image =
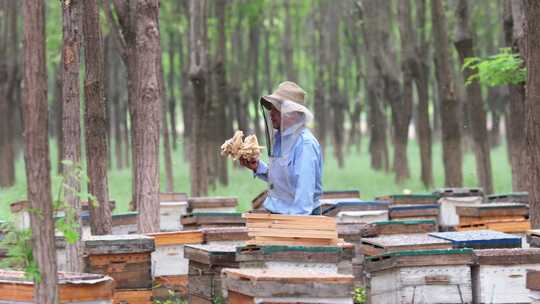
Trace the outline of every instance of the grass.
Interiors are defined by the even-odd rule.
[[[323,186],[325,190],[339,190],[356,189],[360,190],[362,199],[368,200],[381,195],[402,193],[406,188],[414,193],[430,192],[434,189],[424,189],[420,179],[420,167],[419,150],[417,144],[413,141],[409,143],[408,152],[411,178],[400,185],[395,184],[393,173],[375,171],[370,168],[370,159],[367,150],[367,140],[364,139],[362,149],[358,154],[353,147],[347,155],[345,168],[339,169],[335,160],[331,155],[331,149],[327,149],[324,165]],[[252,198],[266,188],[265,183],[254,179],[248,170],[234,166],[229,162],[230,182],[228,187],[219,186],[215,189],[211,189],[209,195],[238,196],[241,211],[246,210]],[[115,213],[126,211],[131,197],[131,169],[118,170],[113,167],[109,172],[109,186],[110,198],[116,200],[117,206]],[[19,156],[16,163],[16,171],[17,183],[12,188],[0,189],[0,220],[10,219],[9,203],[26,198],[26,184],[23,157]],[[505,145],[492,150],[493,177],[494,189],[498,193],[511,191],[511,172],[507,157]],[[184,160],[180,144],[178,149],[173,156],[174,188],[176,192],[189,192],[190,187],[189,174],[189,164]],[[475,170],[475,163],[473,154],[469,152],[464,155],[463,172],[464,186],[472,187],[477,186]],[[441,145],[436,143],[433,147],[434,162],[433,167],[434,171],[435,189],[444,185]],[[53,189],[58,189],[60,179],[57,175],[56,165],[52,164],[52,177]],[[56,146],[51,142],[51,159],[56,160]],[[161,169],[161,186],[164,190],[165,179],[163,163]]]

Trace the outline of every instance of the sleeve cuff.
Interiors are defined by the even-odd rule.
[[[263,161],[259,160],[258,166],[256,170],[253,175],[254,175],[254,177],[260,176],[264,176],[266,175],[268,171],[268,167],[267,166]]]

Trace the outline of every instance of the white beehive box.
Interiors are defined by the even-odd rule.
[[[160,202],[160,231],[177,231],[182,230],[181,217],[184,215],[188,214],[188,205],[187,201],[183,202]]]
[[[369,303],[386,304],[414,304],[421,303],[425,304],[448,303],[472,303],[473,298],[472,293],[471,273],[470,266],[473,262],[472,250],[468,249],[426,250],[397,252],[370,258],[366,261],[367,282],[366,289]]]
[[[540,270],[540,249],[487,249],[485,250],[475,250],[475,254],[477,263],[472,272],[475,303],[491,303],[495,304],[510,303],[530,303],[534,297],[534,292],[526,288],[526,281],[527,269]]]
[[[442,197],[439,201],[440,206],[439,219],[439,223],[441,226],[450,227],[459,225],[459,216],[456,211],[456,206],[462,206],[473,205],[482,203],[483,198],[479,196],[471,196],[469,197]]]

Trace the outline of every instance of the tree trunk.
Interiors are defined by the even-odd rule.
[[[80,66],[80,59],[82,24],[82,1],[76,0],[70,3],[63,2],[63,41],[61,73],[62,77],[62,101],[63,113],[62,122],[63,150],[58,152],[62,155],[63,160],[72,162],[72,165],[64,165],[63,171],[66,179],[65,182],[69,189],[65,193],[65,201],[73,210],[73,222],[77,225],[76,230],[82,237],[82,222],[79,215],[81,209],[80,200],[77,194],[81,188],[80,181],[73,171],[73,167],[81,165],[81,141],[80,112],[80,80],[79,76]],[[84,268],[83,251],[83,243],[80,238],[73,244],[66,244],[67,271],[74,272],[83,272]]]
[[[225,66],[227,56],[226,49],[226,16],[225,12],[226,8],[226,0],[220,0],[216,2],[216,13],[218,21],[218,44],[215,67],[216,81],[215,83],[218,96],[217,102],[219,106],[218,115],[218,133],[220,136],[220,140],[225,140],[229,135],[227,125],[231,115],[231,108],[229,104],[229,92],[227,82],[227,78]],[[228,168],[227,159],[222,157],[218,156],[218,167],[219,180],[222,185],[227,186],[229,182],[228,177]]]
[[[136,4],[136,50],[137,82],[135,86],[137,89],[133,106],[133,120],[137,121],[135,136],[133,141],[137,156],[134,163],[135,175],[134,202],[139,211],[138,222],[138,233],[145,233],[158,232],[160,228],[159,221],[159,148],[160,114],[161,105],[160,96],[159,62],[161,50],[160,46],[159,23],[159,0],[138,0]]]
[[[432,20],[436,62],[435,69],[436,67],[438,93],[441,104],[441,124],[442,130],[443,160],[445,175],[445,186],[450,187],[461,187],[463,182],[462,177],[462,157],[460,125],[458,121],[458,114],[459,104],[455,94],[455,89],[450,62],[448,35],[445,15],[441,0],[432,0]]]
[[[24,52],[24,85],[22,93],[24,129],[25,139],[25,161],[27,184],[27,198],[32,209],[40,212],[29,212],[32,232],[32,245],[33,257],[40,274],[40,280],[35,280],[33,298],[36,303],[45,304],[54,304],[58,302],[57,289],[57,270],[51,188],[49,149],[47,129],[48,122],[47,111],[47,73],[46,75],[44,4],[43,0],[25,0],[23,4],[24,24],[23,48]]]
[[[334,154],[339,168],[343,168],[345,164],[344,163],[343,144],[344,145],[344,112],[345,106],[343,97],[339,87],[340,64],[340,18],[340,6],[337,2],[329,8],[328,29],[328,34],[329,38],[328,43],[330,60],[329,60],[331,76],[329,80],[332,110],[331,112],[334,123],[332,125],[332,131],[334,142]]]
[[[316,48],[317,60],[317,66],[315,80],[314,104],[315,116],[315,131],[319,142],[324,152],[326,144],[327,120],[325,90],[325,86],[326,56],[326,43],[325,39],[326,35],[324,32],[328,11],[328,6],[326,2],[322,1],[319,4],[319,13],[315,21],[315,25],[317,33],[317,42],[318,44]]]
[[[169,47],[168,51],[169,59],[169,72],[168,79],[169,95],[168,112],[170,116],[170,132],[172,135],[172,146],[175,151],[177,148],[177,134],[176,111],[175,81],[176,70],[175,63],[175,55],[174,32],[170,30],[169,35]],[[164,115],[166,116],[166,112]]]
[[[372,76],[366,78],[367,95],[369,108],[368,111],[368,122],[371,134],[370,138],[369,147],[372,168],[376,170],[388,170],[389,166],[389,158],[386,129],[387,124],[384,109],[384,104],[383,99],[385,95],[384,88],[385,85],[381,68],[383,59],[381,55],[382,41],[380,36],[382,32],[381,28],[388,26],[384,21],[384,9],[380,8],[381,3],[375,0],[363,1],[364,6],[361,12],[363,21],[362,28],[366,53],[366,63],[367,74]]]
[[[285,62],[285,66],[286,76],[288,81],[296,81],[296,72],[294,66],[294,59],[293,48],[291,39],[292,35],[292,26],[291,7],[290,9],[291,4],[291,0],[284,0],[285,16],[285,27],[283,37],[283,53]]]
[[[121,169],[127,166],[124,160],[123,148],[124,141],[122,128],[124,127],[123,118],[122,96],[122,90],[121,71],[122,67],[119,61],[120,59],[117,55],[117,47],[112,47],[111,46],[109,54],[110,60],[112,66],[110,70],[111,94],[112,114],[111,118],[114,131],[115,155],[116,168]],[[114,46],[115,42],[111,39],[111,44]],[[124,149],[128,149],[125,146]]]
[[[15,125],[16,92],[20,83],[17,78],[18,70],[17,62],[18,54],[18,29],[17,25],[18,13],[18,1],[12,0],[5,4],[5,14],[6,14],[2,44],[4,44],[3,50],[0,61],[0,65],[5,71],[0,71],[0,75],[4,74],[0,88],[0,168],[0,187],[12,187],[15,183],[15,144],[14,142],[16,130]]]
[[[53,101],[53,115],[54,135],[56,140],[57,146],[57,159],[56,164],[58,173],[61,174],[63,171],[62,161],[63,141],[62,116],[63,118],[62,87],[62,67],[63,63],[61,61],[56,68],[54,75],[55,75]]]
[[[429,44],[426,36],[426,0],[419,0],[416,2],[417,8],[417,28],[419,29],[416,41],[418,41],[415,50],[416,55],[412,67],[412,71],[418,98],[418,102],[416,110],[416,125],[418,141],[420,147],[421,179],[425,188],[430,188],[433,184],[432,155],[432,137],[429,113],[429,71],[428,56]]]
[[[529,187],[528,187],[531,215],[530,213],[532,227],[536,229],[540,228],[540,2],[532,0],[525,0],[525,10],[526,50],[527,58],[526,63],[528,74],[526,90],[527,93],[525,103],[526,114],[525,118],[526,122],[526,143],[527,143]]]
[[[96,205],[90,203],[90,218],[92,234],[97,235],[111,234],[112,228],[112,216],[109,202],[107,168],[107,133],[106,108],[104,86],[105,81],[103,43],[99,21],[99,9],[96,0],[84,0],[83,26],[85,51],[85,69],[86,73],[84,85],[85,105],[85,130],[87,169],[89,181],[88,190],[97,200]]]
[[[475,155],[478,181],[486,194],[493,193],[492,173],[489,140],[487,128],[486,114],[480,86],[479,82],[476,81],[466,86],[466,97],[469,107],[470,123]],[[469,17],[469,9],[465,0],[460,0],[456,9],[457,23],[457,29],[455,41],[455,45],[459,55],[460,65],[463,65],[465,58],[474,57],[474,46],[473,35],[471,31]],[[473,72],[471,69],[463,69],[463,77],[465,82]]]
[[[206,90],[208,70],[207,27],[207,0],[190,0],[190,63],[189,78],[191,83],[194,96],[194,111],[192,135],[191,142],[193,146],[190,165],[191,173],[191,196],[198,196],[206,195],[208,191],[207,156],[206,150],[207,148],[206,115],[208,106],[208,98],[206,95]]]
[[[165,171],[166,181],[166,192],[174,192],[174,181],[173,174],[172,155],[171,146],[170,142],[171,138],[168,120],[168,105],[166,96],[165,92],[164,81],[165,83],[161,52],[158,52],[158,59],[156,64],[159,68],[158,74],[161,102],[161,129],[163,141],[163,151]],[[158,159],[158,173],[159,171],[159,157]],[[159,145],[159,139],[158,142]],[[159,173],[158,176],[159,179]]]
[[[525,100],[525,86],[521,84],[516,85],[509,85],[510,99],[507,130],[509,142],[510,158],[512,174],[512,187],[513,191],[525,191],[528,189],[529,165],[526,160],[526,154],[527,146],[526,139],[523,135],[525,132]],[[505,4],[505,12],[504,25],[506,45],[511,46],[514,53],[520,53],[523,59],[524,55],[525,49],[524,42],[523,19],[525,14],[522,0],[516,1],[512,1],[508,0]]]
[[[252,75],[251,94],[253,104],[254,114],[254,130],[257,138],[261,138],[262,134],[260,122],[259,107],[259,99],[261,95],[259,88],[259,53],[260,31],[260,24],[258,21],[254,21],[250,27],[249,33],[250,47],[250,67]]]

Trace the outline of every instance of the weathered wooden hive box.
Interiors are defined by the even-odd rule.
[[[241,227],[245,226],[245,221],[242,217],[242,213],[232,212],[204,212],[202,213],[192,213],[191,215],[183,216],[181,220],[184,230],[191,230],[204,228],[211,227]]]
[[[360,250],[363,255],[368,256],[374,256],[392,252],[410,250],[448,249],[452,249],[452,244],[450,241],[434,237],[427,234],[397,234],[393,235],[387,235],[371,238],[362,238]]]
[[[336,217],[340,212],[349,211],[359,211],[382,210],[388,210],[389,204],[388,202],[380,201],[364,201],[356,199],[357,200],[343,201],[338,201],[332,204],[321,205],[313,211],[313,214],[321,214],[325,216]]]
[[[182,230],[182,226],[180,220],[181,216],[188,214],[188,206],[187,195],[184,193],[160,193],[159,197],[160,199],[160,231],[177,231]]]
[[[466,187],[462,188],[440,188],[433,192],[434,195],[438,195],[440,197],[466,197],[471,196],[480,197],[484,197],[484,193],[482,189],[480,188],[469,188]]]
[[[437,203],[439,196],[434,194],[395,194],[393,195],[389,195],[377,197],[376,200],[384,201],[388,201],[391,205],[419,205],[423,204],[432,205]]]
[[[391,205],[389,208],[389,216],[391,220],[399,219],[403,220],[404,219],[414,220],[415,219],[429,220],[433,220],[437,221],[439,214],[439,204],[418,204],[416,205]]]
[[[343,211],[338,213],[336,220],[338,236],[348,242],[356,243],[363,237],[376,236],[376,226],[371,223],[388,220],[388,210],[373,210],[371,211]]]
[[[517,192],[513,193],[510,193],[496,194],[488,196],[487,198],[490,203],[495,202],[502,202],[507,203],[509,202],[514,203],[529,204],[528,196],[528,192]]]
[[[352,276],[346,275],[321,273],[317,271],[309,270],[298,270],[290,271],[262,269],[224,269],[222,282],[224,293],[228,294],[228,303],[232,304],[261,303],[309,303],[342,304],[352,304],[353,280]]]
[[[486,204],[480,204],[465,206],[460,206],[456,207],[456,211],[459,216],[460,224],[459,222],[458,230],[466,230],[489,229],[504,232],[524,232],[530,229],[530,223],[527,219],[528,215],[528,206],[524,204],[510,203],[488,203]]]
[[[248,233],[248,229],[245,227],[211,227],[207,228],[202,228],[201,230],[203,234],[205,244],[242,244],[249,239]]]
[[[490,230],[479,230],[475,231],[444,232],[431,233],[428,235],[446,240],[451,241],[454,248],[490,249],[503,248],[520,248],[522,243],[521,237],[501,232]]]
[[[10,204],[10,210],[14,218],[14,223],[17,229],[30,229],[30,213],[29,215],[30,202],[26,200],[20,200],[22,201],[17,201]],[[54,216],[64,216],[64,210],[60,210],[55,212]]]
[[[78,273],[58,272],[58,281],[59,303],[80,304],[113,304],[114,282],[112,278],[108,276],[96,274]],[[4,270],[0,270],[0,303],[5,304],[21,304],[36,303],[33,299],[33,295],[34,285],[33,281],[26,279],[24,272]]]
[[[395,252],[367,258],[365,268],[367,275],[366,293],[368,298],[368,303],[387,304],[406,304],[421,303],[425,304],[446,303],[473,303],[470,267],[473,263],[472,249],[434,249],[436,250],[405,251]]]
[[[115,282],[115,286],[114,303],[141,303],[135,301],[141,301],[150,300],[152,293],[152,277],[151,273],[152,267],[151,254],[155,248],[154,240],[152,237],[132,234],[134,235],[114,235],[94,236],[88,237],[85,241],[85,271],[90,273],[105,274],[112,277]]]
[[[456,207],[460,206],[464,206],[480,204],[483,202],[483,197],[477,196],[468,196],[462,197],[456,196],[449,196],[445,197],[442,197],[439,201],[440,206],[439,223],[443,228],[445,230],[454,230],[456,226],[460,225],[460,218],[456,211]]]
[[[238,264],[235,260],[236,246],[229,244],[225,245],[221,244],[211,244],[209,245],[187,245],[184,249],[186,258],[189,259],[189,280],[188,284],[189,298],[190,303],[205,303],[212,304],[214,299],[224,299],[221,286],[221,272],[223,268],[238,268]]]
[[[497,304],[506,303],[531,303],[531,293],[527,286],[527,269],[540,270],[540,249],[498,249],[476,250],[474,252],[476,265],[472,269],[473,287],[473,291],[475,303],[492,303]]]
[[[352,274],[353,245],[345,243],[337,246],[304,246],[300,245],[296,246],[278,245],[250,245],[241,247],[237,247],[236,258],[240,268],[257,268],[272,269],[288,271],[295,269],[312,269],[327,273]]]
[[[189,212],[194,213],[215,212],[213,213],[224,212],[235,212],[238,204],[238,199],[235,197],[190,197],[188,200],[189,208]]]
[[[377,235],[407,234],[414,233],[420,233],[437,232],[437,225],[436,221],[432,220],[391,220],[389,221],[380,221],[373,223],[376,227],[376,231]]]

